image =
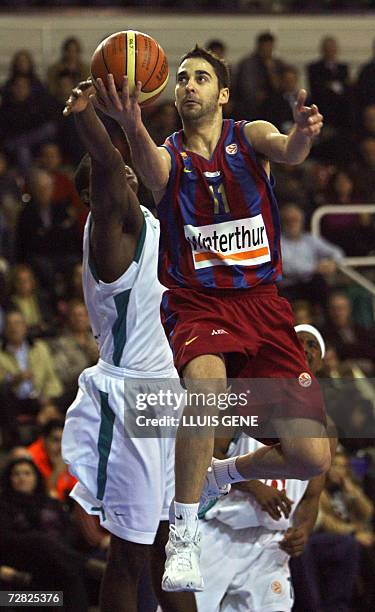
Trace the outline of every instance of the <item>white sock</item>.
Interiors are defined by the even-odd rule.
[[[229,483],[231,484],[247,480],[247,478],[244,478],[238,471],[236,467],[236,461],[237,457],[234,457],[223,460],[213,459],[212,466],[214,473],[215,477],[219,487],[221,487]]]
[[[193,536],[195,535],[197,527],[199,503],[187,504],[181,503],[174,501],[175,520],[175,524],[180,533],[183,533],[187,530],[190,535]]]

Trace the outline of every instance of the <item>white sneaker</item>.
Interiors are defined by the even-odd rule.
[[[214,472],[212,465],[214,460],[213,457],[210,468],[208,467],[207,471],[199,504],[199,508],[198,512],[200,516],[203,513],[208,509],[207,506],[211,504],[212,501],[224,495],[226,495],[230,492],[231,486],[229,483],[219,487]]]
[[[166,557],[165,569],[162,581],[162,590],[170,592],[190,591],[195,592],[204,590],[203,578],[200,571],[199,562],[201,549],[200,545],[201,537],[199,531],[199,525],[197,520],[197,528],[193,537],[187,531],[182,535],[174,524],[170,525],[169,539],[166,545]]]

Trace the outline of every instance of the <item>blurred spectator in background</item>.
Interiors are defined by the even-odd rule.
[[[349,86],[349,72],[347,63],[338,63],[339,46],[336,39],[332,36],[325,36],[321,41],[320,49],[321,53],[321,59],[307,66],[310,95],[314,103],[318,106],[320,111],[324,117],[325,124],[335,128],[347,128],[348,122],[350,116],[349,109],[350,105]]]
[[[0,108],[0,138],[6,151],[13,156],[22,175],[26,176],[30,168],[32,160],[32,149],[44,141],[49,140],[55,136],[57,128],[56,123],[56,111],[54,102],[50,99],[49,95],[44,93],[32,93],[32,80],[27,76],[17,75],[9,85],[9,94],[4,99]]]
[[[358,161],[352,165],[352,171],[356,177],[359,192],[362,198],[362,203],[366,202],[371,203],[375,202],[375,136],[367,136],[360,141],[359,146],[359,153],[360,157]]]
[[[17,230],[17,252],[19,261],[30,263],[44,287],[50,291],[54,289],[57,273],[66,273],[80,258],[81,245],[77,222],[63,203],[59,205],[53,202],[54,184],[53,179],[49,173],[40,169],[34,169],[30,175],[29,183],[31,200],[23,209],[19,218]]]
[[[53,356],[55,369],[62,383],[63,383],[66,396],[73,401],[77,391],[78,383],[78,377],[85,368],[90,367],[96,363],[99,355],[97,345],[91,331],[87,311],[84,303],[77,300],[71,300],[67,306],[67,312],[66,323],[63,334],[50,342],[50,345]]]
[[[358,365],[367,375],[371,375],[374,371],[375,359],[375,340],[373,332],[353,322],[351,302],[345,293],[336,291],[329,297],[328,306],[328,314],[327,323],[323,331],[324,337],[335,347],[338,357],[343,360],[355,360]]]
[[[375,103],[367,105],[363,108],[361,118],[362,116],[361,132],[362,138],[370,137],[375,138]]]
[[[312,214],[317,207],[327,203],[326,196],[329,182],[332,176],[336,171],[336,165],[329,163],[325,163],[320,160],[314,160],[312,164],[309,167],[309,172],[307,176],[306,187],[306,192],[307,208],[309,213]]]
[[[82,280],[82,263],[80,262],[74,265],[73,269],[69,270],[64,279],[64,292],[58,302],[57,306],[59,314],[64,318],[67,316],[68,309],[68,305],[71,300],[77,300],[84,303],[84,298]]]
[[[4,338],[0,355],[0,383],[2,410],[2,422],[6,427],[10,444],[18,442],[22,435],[20,427],[33,425],[44,401],[60,396],[63,390],[60,382],[53,368],[52,357],[46,344],[41,340],[32,341],[27,338],[27,327],[23,315],[15,310],[7,313],[5,317]]]
[[[51,354],[46,344],[41,339],[32,342],[28,339],[26,322],[21,312],[11,311],[5,315],[4,339],[0,353],[0,382],[6,382],[19,400],[24,400],[38,398],[42,400],[60,396],[63,388],[53,368]]]
[[[373,224],[372,216],[361,214],[336,214],[332,213],[327,215],[323,218],[321,227],[322,235],[329,241],[340,246],[347,256],[361,256],[368,255],[370,251],[374,248],[375,238],[375,230]],[[335,172],[330,178],[325,196],[326,204],[333,204],[338,206],[359,203],[365,201],[356,187],[354,173],[340,169]]]
[[[10,91],[13,80],[18,76],[23,76],[30,79],[32,94],[35,95],[43,95],[47,90],[37,75],[35,65],[34,59],[30,51],[23,49],[16,52],[11,59],[9,69],[8,79],[2,89],[1,94],[6,98]]]
[[[306,324],[313,325],[313,318],[312,307],[310,302],[302,300],[298,300],[292,303],[292,307],[295,320],[295,325]]]
[[[308,177],[308,164],[295,165],[279,164],[272,165],[272,174],[275,180],[275,193],[280,206],[282,206],[290,201],[295,203],[305,210],[308,203],[307,185]]]
[[[78,137],[73,116],[63,117],[62,112],[65,106],[65,103],[77,83],[75,79],[68,70],[63,70],[57,73],[56,78],[56,85],[54,95],[54,102],[56,106],[57,118],[57,140],[62,152],[63,158],[73,165],[77,165],[82,157],[86,153]]]
[[[323,583],[319,588],[320,594],[324,601],[323,609],[332,610],[350,610],[351,597],[358,570],[356,566],[361,559],[362,574],[366,579],[366,591],[362,609],[374,609],[375,603],[374,597],[375,585],[371,577],[375,574],[374,535],[371,524],[374,509],[373,505],[359,486],[353,480],[347,455],[343,452],[338,452],[333,459],[331,467],[327,474],[326,485],[320,499],[320,508],[317,525],[318,533],[313,534],[311,542],[310,559],[311,568],[315,568],[311,576],[319,574]],[[326,578],[331,578],[328,584],[324,584]],[[336,560],[333,564],[332,553]],[[334,574],[336,579],[332,580]]]
[[[63,169],[62,166],[63,161],[60,148],[57,143],[50,142],[41,145],[36,161],[36,165],[50,173],[54,182],[54,190],[52,200],[54,204],[58,204],[64,203],[65,206],[74,217],[80,220],[80,224],[84,223],[88,214],[88,207],[83,204],[75,188],[73,181]]]
[[[235,84],[233,89],[236,115],[238,118],[251,120],[259,118],[259,110],[271,95],[279,91],[281,75],[284,68],[284,61],[274,57],[275,36],[269,32],[262,32],[257,36],[255,49],[253,53],[247,56],[240,61],[236,71]]]
[[[61,503],[46,494],[42,476],[37,468],[30,459],[20,458],[8,463],[2,475],[0,505],[2,520],[0,524],[0,539],[2,543],[2,556],[7,564],[19,570],[29,572],[32,576],[32,581],[28,588],[39,590],[64,590],[64,610],[71,612],[88,612],[88,601],[84,579],[85,559],[73,549],[71,542],[74,541],[74,530],[69,516]]]
[[[63,461],[61,454],[61,442],[64,423],[62,420],[52,419],[43,427],[42,434],[39,438],[28,447],[28,451],[32,459],[42,475],[44,479],[46,489],[52,497],[58,498],[61,501],[66,501],[70,492],[77,481],[68,471],[66,464]]]
[[[332,277],[336,270],[336,264],[343,256],[342,250],[323,239],[312,235],[304,230],[304,214],[301,208],[295,204],[286,204],[281,210],[281,224],[282,228],[281,239],[281,248],[283,263],[283,278],[279,285],[281,295],[292,301],[298,299],[307,300],[315,305],[325,306],[327,299],[327,285],[326,278]]]
[[[58,82],[60,73],[64,71],[71,75],[73,83],[73,87],[80,81],[85,80],[90,74],[90,66],[82,60],[82,46],[80,40],[74,37],[68,37],[62,43],[60,60],[49,67],[47,74],[48,85],[50,93],[56,97],[59,95],[59,86]],[[68,96],[64,99],[66,100]]]
[[[35,276],[31,267],[25,264],[20,264],[13,267],[11,271],[11,289],[10,302],[13,307],[22,313],[26,324],[28,328],[28,333],[30,337],[36,337],[50,334],[50,326],[53,320],[53,312],[47,295],[38,290]]]
[[[174,102],[170,101],[165,101],[156,105],[151,113],[147,118],[146,122],[149,127],[150,134],[155,142],[158,146],[163,144],[169,135],[180,129],[180,121]]]
[[[204,46],[205,48],[213,53],[218,57],[225,60],[226,59],[227,51],[227,47],[225,43],[221,40],[217,39],[210,39]]]
[[[375,104],[375,38],[372,44],[372,58],[365,64],[360,67],[357,82],[357,93],[359,106],[362,108],[369,104]]]
[[[294,124],[293,114],[298,93],[300,88],[299,79],[299,73],[297,68],[291,65],[283,67],[280,77],[280,83],[279,90],[272,93],[265,100],[261,106],[259,112],[261,118],[272,123],[283,133],[288,133]],[[306,105],[310,105],[310,101],[306,100]]]
[[[341,405],[341,412],[347,412],[342,420],[343,426],[340,432],[340,420],[334,419],[335,425],[337,426],[341,444],[345,450],[353,454],[361,450],[374,446],[375,431],[374,408],[373,402],[362,397],[358,390],[354,389]]]
[[[9,171],[8,159],[4,152],[0,151],[0,258],[6,259],[8,263],[13,263],[15,256],[15,229],[18,217],[21,207],[21,193],[18,185],[13,173]]]

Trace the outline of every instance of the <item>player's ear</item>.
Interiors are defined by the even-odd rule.
[[[225,87],[225,88],[220,89],[219,96],[219,104],[224,105],[228,103],[230,95],[229,88]]]

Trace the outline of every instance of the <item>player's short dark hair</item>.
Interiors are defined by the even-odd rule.
[[[75,187],[79,195],[85,190],[89,189],[90,182],[91,166],[91,159],[90,154],[86,153],[81,160],[75,171],[74,176],[74,181]]]
[[[196,45],[192,50],[188,52],[180,59],[179,66],[186,60],[190,58],[201,58],[205,60],[212,66],[217,77],[220,89],[230,87],[230,75],[228,66],[226,62],[205,48],[201,47],[196,44]]]

